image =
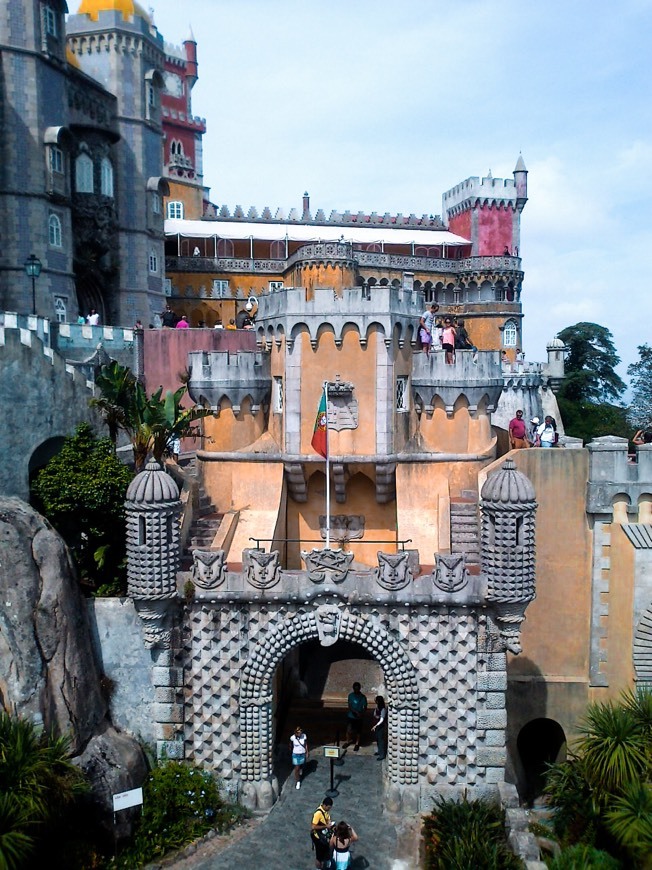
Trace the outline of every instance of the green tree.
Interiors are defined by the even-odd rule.
[[[631,378],[630,383],[632,391],[632,400],[629,411],[629,417],[631,424],[637,428],[652,428],[652,347],[646,344],[638,346],[639,360],[635,363],[630,364],[627,369],[627,375]]]
[[[32,499],[35,505],[60,533],[71,550],[83,581],[93,587],[118,582],[122,590],[126,581],[125,562],[125,522],[124,505],[127,489],[134,473],[115,456],[111,441],[107,438],[96,438],[89,424],[81,424],[74,435],[66,439],[61,450],[38,474],[32,484]]]
[[[101,396],[90,401],[102,412],[115,441],[118,430],[123,430],[132,442],[136,472],[143,470],[150,452],[159,463],[171,438],[184,438],[196,434],[195,423],[212,412],[208,409],[196,407],[184,408],[182,404],[187,389],[184,385],[174,392],[168,390],[164,397],[162,386],[149,397],[128,368],[113,362],[100,370],[95,381],[101,392]]]
[[[576,402],[605,403],[617,401],[625,390],[625,385],[615,370],[620,361],[614,347],[612,334],[607,328],[594,323],[580,322],[561,331],[558,335],[568,349],[565,367],[566,377],[559,394],[564,398]]]

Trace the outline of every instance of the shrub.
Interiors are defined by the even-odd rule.
[[[143,808],[132,845],[122,854],[114,866],[129,868],[147,863],[200,837],[213,828],[223,832],[244,817],[244,809],[225,802],[220,795],[218,785],[211,773],[182,762],[166,761],[151,771],[143,787]]]
[[[80,424],[74,436],[66,439],[60,452],[41,469],[32,483],[32,501],[62,536],[71,550],[83,582],[95,588],[104,584],[113,584],[113,592],[126,590],[125,549],[125,524],[124,503],[128,486],[134,474],[115,455],[109,438],[96,438],[89,424]]]
[[[504,810],[483,800],[469,801],[465,799],[461,802],[438,798],[432,812],[424,821],[422,832],[424,837],[426,858],[425,865],[426,870],[467,870],[472,867],[481,870],[516,870],[524,865],[510,850],[506,842]]]
[[[608,853],[585,844],[579,844],[565,849],[557,857],[546,862],[549,870],[587,870],[587,868],[596,868],[596,870],[620,870],[623,864]]]

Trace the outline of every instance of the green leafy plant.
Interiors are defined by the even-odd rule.
[[[111,441],[106,438],[96,438],[90,426],[85,423],[77,427],[76,434],[66,439],[60,452],[48,462],[32,482],[32,501],[62,536],[71,550],[83,582],[94,588],[107,584],[117,583],[120,591],[126,590],[125,525],[124,505],[127,489],[134,474],[115,456]]]
[[[224,801],[219,792],[218,784],[210,772],[201,770],[189,764],[167,760],[151,771],[143,787],[143,810],[132,845],[121,855],[114,866],[130,868],[144,864],[184,845],[201,836],[211,829],[225,830],[246,816],[242,808]]]
[[[585,844],[578,844],[562,850],[560,855],[546,862],[548,870],[587,870],[587,868],[596,868],[596,870],[619,870],[623,866],[621,862],[606,852]]]
[[[11,717],[5,712],[0,712],[0,868],[10,870],[23,866],[26,860],[60,823],[67,810],[78,796],[84,793],[87,788],[83,775],[69,760],[69,744],[65,738],[55,738],[44,733],[39,733],[31,722]]]
[[[472,867],[481,870],[510,870],[523,867],[522,862],[510,851],[505,838],[504,813],[501,808],[482,800],[468,801],[457,801],[440,798],[435,801],[435,808],[424,820],[422,831],[425,847],[425,870],[467,870]]]
[[[605,814],[607,828],[620,844],[626,848],[640,861],[644,861],[646,857],[652,856],[652,788],[649,783],[633,782],[626,787],[622,795],[614,798]]]

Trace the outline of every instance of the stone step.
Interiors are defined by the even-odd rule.
[[[467,543],[478,543],[478,537],[477,533],[469,532],[471,533],[466,533],[458,531],[451,529],[451,543],[458,543],[462,544]]]
[[[477,517],[469,514],[457,515],[453,513],[452,518],[454,522],[457,527],[477,527]]]
[[[451,516],[477,516],[477,504],[472,502],[456,502],[451,499],[450,508]]]

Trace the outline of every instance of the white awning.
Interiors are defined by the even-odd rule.
[[[370,227],[353,224],[347,225],[320,226],[290,222],[274,223],[239,221],[208,221],[167,219],[165,223],[165,234],[170,237],[179,235],[188,238],[256,239],[272,241],[284,240],[310,242],[336,242],[341,240],[348,243],[371,244],[423,245],[428,246],[444,245],[449,246],[469,245],[470,241],[448,231],[408,225],[402,228],[390,227]]]

